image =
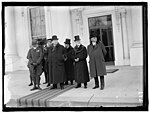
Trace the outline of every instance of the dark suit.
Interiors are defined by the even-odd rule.
[[[65,48],[65,56],[67,59],[65,62],[65,69],[66,73],[67,81],[69,80],[69,81],[73,82],[74,78],[75,80],[74,75],[74,66],[73,61],[74,63],[73,53],[73,49],[70,45],[69,48]]]
[[[65,53],[64,48],[62,45],[58,44],[57,43],[56,47],[52,46],[48,48],[48,77],[49,75],[48,79],[49,78],[48,82],[49,84],[53,84],[62,83],[66,81],[65,73],[65,69],[64,56],[64,51]]]
[[[91,77],[101,76],[106,75],[106,69],[104,56],[105,56],[107,52],[104,46],[100,41],[99,43],[95,45],[95,48],[92,44],[88,45],[87,50],[89,57],[89,61],[90,73]]]
[[[86,58],[87,58],[87,52],[86,47],[85,47],[82,45],[78,46],[80,47],[75,46],[74,51],[74,59],[79,58],[79,61],[77,62],[75,62],[74,72],[75,76],[75,80],[78,84],[82,83],[86,83],[89,82],[90,78],[89,80],[89,75],[88,70]]]

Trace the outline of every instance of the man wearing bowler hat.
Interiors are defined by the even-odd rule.
[[[70,81],[71,85],[73,85],[74,75],[74,68],[73,61],[74,63],[73,54],[73,47],[71,46],[70,39],[66,39],[64,43],[65,43],[65,56],[64,54],[65,58],[65,67],[67,82],[66,80],[65,85],[68,85],[68,81]]]
[[[65,67],[64,52],[65,54],[64,46],[60,45],[58,41],[58,39],[56,35],[53,35],[52,38],[52,46],[48,48],[48,74],[49,78],[48,82],[49,84],[53,84],[53,87],[52,85],[51,89],[55,89],[57,88],[57,84],[60,84],[60,88],[63,89],[64,89],[64,84],[62,84],[66,81],[65,72]]]
[[[77,83],[76,89],[77,88],[81,87],[81,83],[84,83],[84,88],[87,88],[87,82],[89,82],[90,78],[89,80],[89,75],[88,70],[86,58],[87,58],[87,52],[86,47],[81,44],[79,36],[77,36],[79,35],[75,36],[75,40],[74,40],[76,44],[76,46],[74,48],[74,58],[75,66],[74,68],[75,80]]]

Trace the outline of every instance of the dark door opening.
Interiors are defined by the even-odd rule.
[[[107,65],[114,65],[115,58],[114,57],[114,48],[113,37],[112,24],[111,15],[104,15],[106,16],[101,16],[88,18],[89,30],[89,34],[91,37],[94,33],[97,37],[99,42],[100,40],[104,45],[107,51],[107,53],[105,57],[106,66]]]

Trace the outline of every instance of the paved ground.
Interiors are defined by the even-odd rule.
[[[106,68],[116,68],[120,70],[114,73],[110,73],[105,76],[105,90],[93,89],[91,88],[94,86],[94,82],[93,78],[88,84],[88,89],[84,89],[83,87],[76,89],[74,88],[56,97],[49,101],[49,105],[55,107],[59,107],[57,106],[64,107],[90,107],[109,106],[113,106],[111,107],[118,106],[137,106],[142,105],[142,96],[141,98],[142,92],[142,88],[143,82],[142,84],[143,71],[142,67],[138,67],[122,66],[118,67],[115,66]],[[16,105],[15,99],[32,93],[37,91],[30,91],[31,87],[28,86],[29,82],[29,72],[27,71],[17,71],[15,72],[9,73],[5,76],[9,79],[8,86],[9,87],[5,87],[5,91],[8,88],[11,94],[11,101],[6,105],[9,106],[16,106],[15,103]],[[45,89],[46,85],[42,84],[44,81],[44,75],[42,75],[41,80],[41,87]],[[8,93],[5,93],[5,96],[8,95]],[[8,99],[8,98],[9,97],[5,98]]]

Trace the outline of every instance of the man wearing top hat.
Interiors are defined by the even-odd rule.
[[[38,47],[38,43],[34,41],[32,43],[32,47],[28,52],[27,59],[29,59],[28,63],[28,67],[30,72],[31,80],[33,80],[34,86],[31,90],[31,91],[33,90],[40,89],[41,91],[40,85],[39,87],[40,83],[40,76],[42,73],[42,60],[43,56],[41,48]]]
[[[73,47],[71,46],[70,39],[66,39],[64,43],[65,43],[65,56],[64,54],[65,58],[65,67],[67,82],[66,80],[65,85],[68,85],[68,81],[70,81],[71,85],[73,85],[74,75],[74,68],[73,61],[74,63],[73,54]]]
[[[84,83],[84,88],[87,88],[87,82],[88,82],[90,81],[89,76],[87,64],[86,57],[87,59],[87,52],[86,47],[81,44],[79,36],[77,36],[79,35],[75,36],[75,40],[74,40],[76,44],[76,46],[74,48],[74,58],[75,66],[74,68],[75,80],[77,83],[76,89],[77,88],[81,87],[81,83]]]
[[[64,52],[65,54],[64,46],[63,46],[58,43],[58,39],[56,35],[53,35],[52,38],[52,45],[49,49],[48,47],[48,74],[49,78],[48,82],[49,84],[53,84],[53,88],[52,86],[51,89],[55,89],[57,88],[57,84],[60,84],[60,88],[63,89],[64,89],[64,84],[62,84],[66,81],[65,72],[65,67]]]

